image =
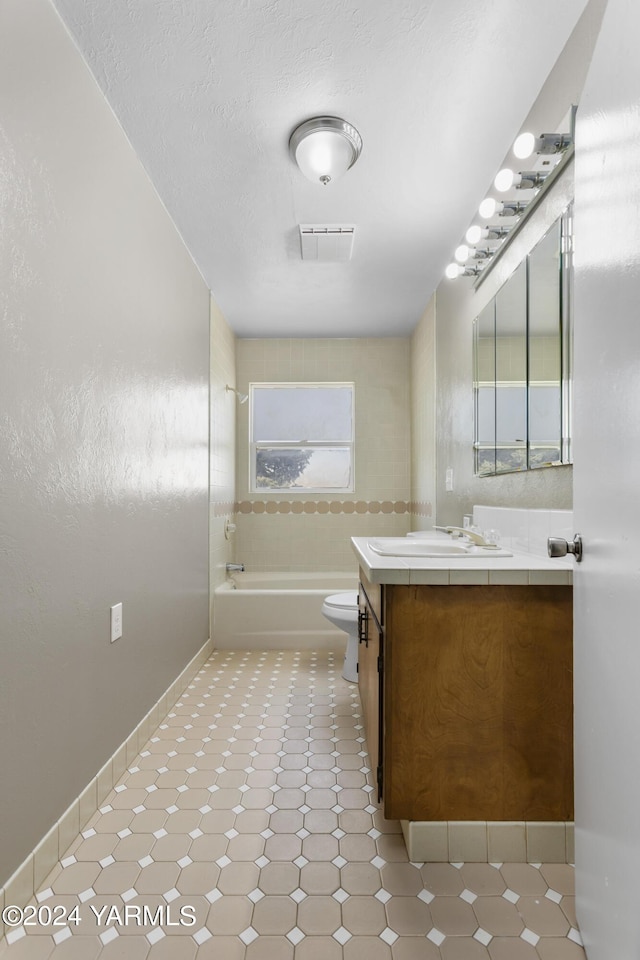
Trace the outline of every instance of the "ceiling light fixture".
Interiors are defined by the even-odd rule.
[[[326,185],[342,176],[357,161],[362,149],[362,139],[358,131],[351,124],[340,118],[323,116],[310,119],[298,126],[291,135],[289,145],[291,154],[304,176],[313,182],[318,182]]]

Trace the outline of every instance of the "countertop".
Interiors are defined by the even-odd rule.
[[[370,582],[381,584],[432,585],[572,585],[574,559],[553,559],[528,553],[515,552],[509,557],[493,557],[489,554],[472,557],[437,557],[433,558],[382,556],[368,548],[369,539],[384,539],[379,537],[353,537],[351,542],[359,563]]]

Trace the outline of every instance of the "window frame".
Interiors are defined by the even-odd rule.
[[[251,493],[265,495],[272,494],[280,496],[284,494],[294,496],[315,494],[338,495],[355,492],[355,383],[351,381],[286,381],[282,382],[254,382],[249,384],[249,426],[248,430],[249,448],[249,489]],[[257,392],[261,390],[276,389],[319,389],[349,389],[351,394],[351,436],[349,440],[299,441],[254,441],[254,409]],[[256,473],[257,450],[262,449],[274,450],[281,449],[315,450],[319,448],[348,450],[350,463],[350,484],[345,487],[279,487],[262,488],[257,486]]]

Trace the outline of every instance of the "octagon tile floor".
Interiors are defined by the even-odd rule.
[[[35,906],[77,912],[78,925],[15,927],[0,945],[2,960],[254,960],[585,960],[574,914],[573,867],[562,864],[409,863],[398,821],[384,821],[376,805],[364,739],[357,686],[341,679],[339,657],[314,653],[217,651],[211,657],[37,893]]]

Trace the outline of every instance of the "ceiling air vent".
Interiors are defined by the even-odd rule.
[[[325,225],[299,224],[302,260],[311,260],[328,262],[350,261],[352,254],[355,225]]]

